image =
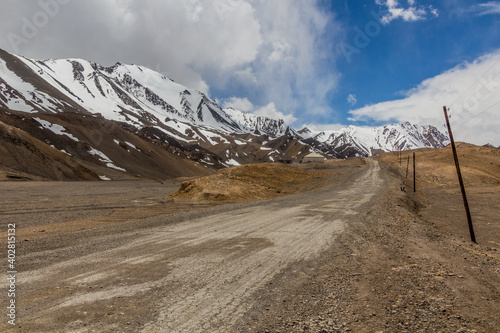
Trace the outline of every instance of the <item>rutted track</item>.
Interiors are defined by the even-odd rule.
[[[343,181],[343,186],[326,187],[313,192],[247,205],[229,205],[210,213],[163,226],[139,230],[131,236],[110,235],[113,246],[99,252],[89,251],[74,258],[48,264],[43,262],[40,268],[20,272],[18,276],[21,292],[19,298],[19,324],[28,331],[62,331],[85,332],[98,331],[187,332],[230,331],[232,326],[252,305],[250,301],[255,293],[279,271],[299,260],[312,258],[333,243],[345,224],[364,211],[374,196],[379,193],[382,183],[377,162],[367,158],[367,163]],[[1,281],[0,288],[5,288],[5,281]],[[164,219],[160,216],[152,219]],[[98,241],[107,241],[104,237]]]

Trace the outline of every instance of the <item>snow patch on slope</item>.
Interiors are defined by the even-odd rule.
[[[99,159],[105,163],[107,167],[115,169],[121,171],[126,172],[126,170],[117,166],[113,164],[112,160],[103,153],[100,151],[93,148],[88,152],[93,155],[98,156]]]
[[[78,138],[67,132],[66,128],[60,125],[51,123],[37,117],[32,118],[41,124],[43,128],[47,129],[58,135],[65,135],[72,139],[73,140],[79,142]]]

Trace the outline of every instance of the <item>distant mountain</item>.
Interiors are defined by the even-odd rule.
[[[440,148],[449,144],[449,138],[433,126],[417,126],[406,122],[402,124],[394,124],[375,127],[346,126],[338,130],[332,131],[313,132],[307,128],[303,128],[297,132],[307,139],[306,141],[319,149],[325,153],[332,155],[338,158],[343,158],[357,156],[372,156],[383,152],[405,150],[428,147]]]
[[[500,145],[499,147],[496,147],[489,143],[486,144],[482,146],[484,147],[498,149],[500,149]]]
[[[265,134],[275,138],[280,137],[286,135],[298,137],[301,137],[294,129],[289,126],[281,119],[276,120],[271,118],[259,116],[254,115],[248,112],[239,111],[232,108],[223,109],[230,117],[244,128],[251,131],[253,134],[260,135]]]
[[[280,120],[255,115],[230,108],[224,109],[202,92],[188,88],[146,67],[119,63],[106,67],[81,59],[33,60],[0,50],[0,121],[19,130],[38,142],[63,153],[70,165],[82,165],[90,170],[86,177],[100,176],[104,179],[117,179],[135,177],[158,179],[203,174],[219,168],[248,163],[282,161],[297,161],[310,152],[317,151],[333,157],[370,156],[385,151],[423,147],[440,147],[447,144],[447,137],[432,126],[418,127],[408,123],[372,128],[349,126],[337,131],[314,133],[306,128],[297,131]],[[13,158],[3,164],[6,169],[22,168],[22,160]],[[67,179],[76,174],[71,172],[58,178]],[[12,136],[2,136],[1,140],[14,140]],[[48,178],[54,179],[54,175],[47,171]]]

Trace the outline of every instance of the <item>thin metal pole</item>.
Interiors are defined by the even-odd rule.
[[[470,236],[472,242],[477,243],[476,240],[474,231],[470,212],[466,194],[461,173],[457,154],[455,144],[452,133],[451,127],[450,125],[446,106],[443,107],[446,123],[451,143],[452,149],[453,154],[455,162],[458,178],[461,190],[467,217]]]

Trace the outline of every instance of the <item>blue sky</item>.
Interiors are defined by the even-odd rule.
[[[339,59],[338,68],[342,75],[338,94],[331,101],[335,108],[342,111],[343,118],[340,122],[345,122],[347,118],[345,112],[352,108],[346,104],[345,96],[352,93],[356,96],[357,106],[382,102],[402,98],[402,92],[410,90],[425,80],[440,74],[465,62],[471,62],[481,56],[494,52],[500,48],[500,2],[458,1],[415,1],[425,13],[416,20],[396,18],[389,23],[379,22],[380,32],[369,39],[368,45],[352,55],[349,59]],[[355,38],[359,33],[354,29],[359,28],[364,32],[368,24],[371,29],[375,25],[373,13],[388,15],[387,6],[368,1],[352,1],[343,3],[336,1],[331,3],[332,10],[338,14],[338,18],[347,26],[346,42],[355,47]],[[401,8],[411,8],[406,1],[400,1]],[[493,10],[492,14],[486,14],[489,10]],[[443,98],[442,104],[449,102]]]
[[[81,58],[111,66],[118,61],[143,65],[152,68],[185,85],[205,92],[225,107],[229,106],[256,114],[282,118],[297,128],[306,125],[316,130],[337,128],[343,125],[371,126],[405,121],[443,126],[442,105],[451,106],[452,125],[458,127],[456,138],[479,144],[489,143],[500,144],[500,1],[492,0],[254,0],[164,0],[160,1],[108,0],[6,0],[0,2],[0,48],[32,58]],[[36,24],[36,31],[26,31],[26,24]]]

